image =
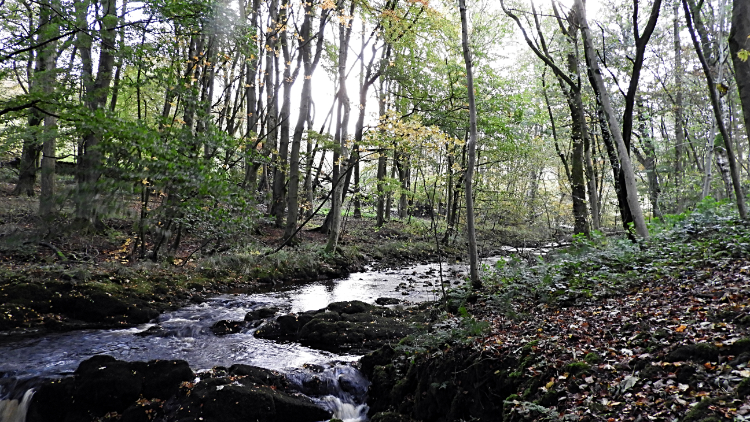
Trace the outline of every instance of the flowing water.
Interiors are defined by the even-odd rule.
[[[355,273],[343,279],[283,287],[264,293],[239,293],[223,295],[164,314],[151,323],[128,329],[106,330],[84,330],[26,339],[0,345],[0,422],[23,422],[34,387],[41,379],[71,375],[80,362],[95,355],[109,355],[121,360],[132,361],[179,359],[186,360],[195,371],[239,363],[282,371],[293,384],[323,406],[333,411],[338,418],[352,422],[366,420],[366,402],[367,381],[352,365],[360,356],[341,355],[310,349],[294,343],[281,343],[255,338],[252,327],[235,334],[215,337],[210,327],[219,320],[243,320],[246,312],[265,307],[278,307],[281,313],[298,312],[325,308],[331,302],[357,300],[372,303],[379,297],[399,298],[406,304],[439,299],[441,290],[439,264],[423,264],[404,269]],[[446,287],[461,284],[465,276],[465,266],[443,264],[443,279]],[[306,392],[303,384],[312,377],[318,378],[325,387],[322,391]],[[142,335],[148,329],[158,335]]]

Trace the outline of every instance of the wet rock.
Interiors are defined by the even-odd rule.
[[[215,323],[211,328],[211,330],[214,334],[218,336],[237,333],[241,332],[245,326],[244,322],[240,321],[220,320]]]
[[[332,414],[319,407],[306,397],[292,395],[266,385],[253,383],[250,378],[235,379],[225,378],[217,378],[203,381],[191,388],[182,389],[176,401],[179,405],[170,420],[198,420],[220,422],[250,421],[271,422],[314,421],[328,420]]]
[[[378,305],[384,306],[389,305],[393,305],[401,303],[400,299],[386,297],[382,297],[375,300]]]
[[[123,362],[108,356],[97,356],[81,363],[74,377],[44,382],[33,397],[26,422],[73,421],[97,420],[108,413],[117,412],[123,422],[145,422],[154,420],[179,421],[183,420],[225,422],[243,421],[274,422],[327,420],[332,416],[309,399],[290,390],[287,380],[277,372],[246,365],[238,365],[203,374],[204,379],[194,385],[195,375],[185,361]]]
[[[77,408],[85,409],[98,416],[102,416],[107,413],[114,412],[122,413],[130,404],[138,399],[143,389],[143,374],[132,368],[128,362],[115,361],[103,363],[97,369],[89,368],[84,372],[78,372],[73,395],[73,400]]]
[[[284,389],[288,388],[288,382],[286,378],[279,373],[271,370],[243,364],[235,364],[229,368],[228,373],[234,376],[239,376],[244,378],[244,382],[251,382],[255,384],[266,385],[279,389]]]
[[[181,360],[155,360],[147,363],[145,367],[142,371],[144,379],[142,395],[146,398],[152,399],[155,398],[165,400],[175,393],[182,383],[192,381],[195,377],[194,373],[186,362]]]
[[[329,304],[327,308],[329,311],[341,314],[351,314],[362,313],[370,311],[376,308],[374,306],[358,300],[354,300],[354,301],[336,302]]]
[[[324,310],[309,312],[298,315],[291,314],[278,317],[276,321],[266,323],[255,332],[256,337],[274,340],[296,341],[306,346],[336,353],[346,352],[355,353],[366,353],[380,347],[389,342],[396,341],[413,332],[415,323],[423,322],[426,318],[423,312],[410,310],[398,311],[372,305],[359,301],[334,302]]]
[[[372,416],[370,419],[371,422],[410,422],[411,419],[403,415],[393,412],[381,412]]]
[[[74,379],[70,377],[65,379],[49,381],[38,388],[33,397],[27,413],[26,422],[44,422],[58,420],[62,420],[61,415],[65,415],[69,413],[73,404]]]
[[[247,322],[259,320],[269,318],[275,316],[279,309],[275,307],[269,307],[267,308],[262,308],[251,311],[247,313],[244,319]]]

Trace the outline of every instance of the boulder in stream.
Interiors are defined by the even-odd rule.
[[[427,317],[423,311],[412,309],[398,311],[383,307],[371,305],[360,301],[333,302],[325,309],[297,314],[282,315],[275,320],[266,322],[255,332],[255,336],[260,338],[285,341],[295,341],[309,347],[336,353],[345,353],[364,354],[391,342],[396,341],[415,331],[415,325],[426,322]]]
[[[26,422],[86,421],[99,420],[106,415],[117,416],[121,422],[174,421],[199,421],[232,422],[237,421],[282,422],[310,422],[330,419],[331,413],[290,388],[285,377],[275,371],[244,365],[234,365],[230,368],[202,374],[199,380],[184,360],[158,360],[147,362],[126,362],[104,355],[96,356],[81,363],[74,376],[42,383],[33,397],[26,418]]]

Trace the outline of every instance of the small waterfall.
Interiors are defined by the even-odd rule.
[[[365,404],[355,405],[355,404],[343,402],[340,398],[333,396],[326,396],[321,399],[325,406],[332,411],[334,418],[340,419],[346,422],[362,422],[367,420],[366,415],[370,407]]]
[[[361,422],[366,421],[369,408],[366,404],[369,381],[354,367],[350,364],[344,363],[332,363],[328,366],[314,365],[307,365],[303,368],[294,370],[288,373],[287,377],[293,385],[303,393],[308,396],[333,413],[333,417],[348,422]]]
[[[28,409],[30,403],[35,391],[34,389],[29,389],[24,392],[21,398],[14,399],[10,398],[0,399],[0,422],[25,422]]]

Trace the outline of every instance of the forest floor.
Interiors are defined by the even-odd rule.
[[[503,421],[539,420],[654,421],[750,421],[750,225],[736,218],[727,205],[676,217],[667,223],[652,226],[652,239],[638,247],[623,239],[578,239],[571,248],[532,262],[514,259],[499,267],[480,292],[465,291],[450,298],[448,315],[428,332],[405,339],[384,360],[369,356],[363,364],[374,380],[371,407],[389,417],[399,414],[406,420],[490,420],[501,412]]]

